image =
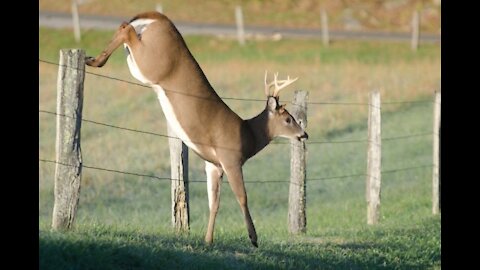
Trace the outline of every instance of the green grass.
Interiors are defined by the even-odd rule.
[[[258,249],[245,245],[241,238],[231,234],[210,246],[204,245],[202,235],[192,234],[188,236],[178,235],[161,231],[147,232],[131,229],[121,229],[114,227],[92,226],[67,233],[40,233],[40,269],[48,269],[139,269],[306,269],[426,269],[439,266],[440,257],[438,252],[440,227],[437,219],[431,218],[412,228],[386,228],[359,231],[345,239],[341,239],[337,235],[318,237],[295,237],[266,239]]]
[[[319,61],[323,64],[353,62],[368,64],[390,64],[397,61],[409,63],[420,60],[435,61],[439,55],[439,47],[435,44],[422,44],[417,52],[413,52],[407,44],[403,42],[338,41],[325,48],[320,40],[308,40],[284,39],[277,41],[248,41],[245,46],[238,46],[236,39],[199,36],[185,36],[187,44],[199,62],[211,62],[218,64],[227,62],[233,59],[250,62],[256,62],[275,61],[275,63],[286,64],[297,62]],[[98,55],[112,38],[114,31],[100,30],[85,30],[80,43],[76,43],[71,30],[54,30],[46,28],[39,28],[39,43],[47,46],[39,46],[39,55],[48,60],[58,61],[58,50],[62,48],[84,48],[89,55]],[[124,65],[124,52],[119,48],[109,60],[109,65]]]
[[[338,1],[334,0],[325,1],[311,0],[271,0],[267,1],[257,0],[227,1],[161,1],[164,13],[174,21],[183,21],[205,23],[235,24],[234,10],[237,5],[242,5],[245,26],[260,25],[267,25],[277,27],[287,27],[294,28],[303,27],[317,29],[321,28],[320,12],[323,7],[328,14],[328,24],[331,30],[345,30],[345,19],[348,12],[362,25],[362,30],[380,30],[394,32],[409,32],[412,13],[415,9],[420,9],[421,21],[420,27],[422,33],[439,33],[441,14],[441,6],[433,3],[433,1],[407,1],[385,0],[380,2],[364,0],[363,1],[355,0]],[[86,1],[77,7],[80,14],[119,16],[127,20],[138,13],[155,9],[156,4],[161,3],[156,0],[128,1],[121,0],[111,0],[102,2],[94,1]],[[52,11],[71,12],[71,3],[65,1],[43,0],[39,2],[39,11]]]
[[[288,183],[247,183],[250,207],[259,237],[259,250],[250,247],[239,208],[226,180],[223,185],[220,211],[217,220],[214,246],[206,246],[203,241],[208,212],[205,183],[190,183],[191,234],[187,236],[174,234],[170,227],[170,191],[168,183],[150,179],[118,175],[107,185],[101,182],[104,174],[85,169],[76,230],[65,234],[50,232],[51,198],[40,195],[50,203],[41,205],[40,220],[40,268],[59,269],[89,269],[101,264],[104,269],[180,268],[209,269],[216,268],[239,269],[378,269],[425,269],[440,266],[440,218],[431,216],[431,167],[382,174],[382,201],[380,225],[367,226],[363,176],[340,179],[320,180],[307,180],[307,235],[298,237],[288,236],[287,225]],[[354,174],[365,170],[365,143],[352,144],[308,145],[308,179]],[[431,164],[431,136],[422,136],[383,143],[383,162],[385,170]],[[288,145],[272,145],[251,160],[244,167],[246,181],[259,180],[288,180]],[[406,108],[402,111],[384,115],[382,133],[386,136],[413,131],[422,131],[430,127],[431,104],[422,104]],[[365,137],[366,131],[364,125],[352,132],[338,133],[331,140],[346,140]],[[204,179],[204,173],[198,168],[190,171],[190,179]],[[190,163],[200,163],[198,157],[191,155]]]
[[[380,225],[366,226],[365,178],[366,142],[337,144],[309,144],[307,159],[307,233],[303,236],[290,236],[287,229],[288,182],[248,183],[257,180],[268,181],[289,179],[289,144],[272,144],[246,163],[244,171],[250,209],[259,237],[259,249],[251,248],[239,207],[225,178],[223,183],[220,207],[216,225],[214,245],[208,246],[202,243],[208,218],[206,183],[190,183],[190,235],[177,235],[171,230],[170,182],[84,168],[82,175],[82,186],[75,230],[65,233],[50,232],[53,203],[54,164],[39,162],[39,207],[40,269],[181,269],[185,268],[202,269],[421,269],[440,268],[440,218],[431,215],[431,173],[432,135],[382,141],[382,167],[386,172],[382,176],[382,199]],[[429,99],[440,79],[439,46],[426,46],[417,54],[412,54],[404,44],[391,43],[339,42],[326,49],[314,41],[251,42],[241,49],[234,41],[203,37],[186,37],[187,42],[209,79],[221,96],[263,99],[262,79],[265,68],[300,77],[297,88],[309,90],[310,101],[367,102],[368,93],[374,85],[381,87],[382,101]],[[166,138],[115,129],[86,122],[82,122],[82,151],[84,165],[167,177],[170,172]],[[105,123],[162,134],[166,133],[164,117],[154,93],[150,89],[86,74],[83,118]],[[309,104],[308,121],[309,142],[363,140],[367,137],[366,105],[345,105]],[[383,138],[432,132],[432,103],[382,104],[382,134]],[[39,50],[41,59],[57,62],[59,48],[84,47],[90,55],[100,52],[111,37],[112,32],[91,31],[80,44],[73,43],[71,32],[40,29]],[[39,62],[39,110],[55,111],[56,66]],[[55,116],[39,112],[39,158],[54,160]],[[119,50],[104,68],[87,71],[133,81]],[[263,109],[264,103],[227,100],[228,105],[243,117],[251,117]],[[190,153],[190,180],[204,180],[203,162],[195,154]],[[291,91],[286,90],[281,100],[291,100]],[[390,172],[394,169],[423,166],[427,167]],[[343,178],[330,177],[357,175]]]

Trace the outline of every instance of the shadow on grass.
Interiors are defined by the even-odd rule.
[[[106,228],[101,230],[73,232],[66,233],[40,232],[39,242],[40,252],[40,269],[424,269],[440,263],[440,247],[436,248],[433,243],[433,253],[422,253],[420,249],[426,249],[421,242],[416,249],[414,243],[400,239],[389,241],[372,241],[367,239],[357,242],[335,243],[339,241],[313,241],[303,238],[282,242],[265,240],[260,242],[260,246],[257,250],[242,236],[225,239],[220,238],[212,245],[203,244],[203,237],[194,235],[186,236],[163,233],[158,235],[137,233],[129,231],[110,231]],[[432,244],[426,244],[428,249]]]

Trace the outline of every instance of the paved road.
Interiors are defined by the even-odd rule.
[[[295,38],[300,38],[321,39],[321,31],[314,29],[296,29],[256,26],[245,26],[245,35],[271,36],[280,34],[282,37]],[[222,35],[229,36],[236,35],[236,29],[235,25],[210,24],[204,23],[192,23],[177,21],[173,21],[182,35],[194,34],[205,35]],[[411,37],[410,33],[365,32],[351,31],[330,31],[329,35],[332,40],[344,39],[367,40],[402,41],[410,41]],[[112,30],[117,29],[121,22],[130,20],[130,18],[108,16],[80,15],[80,24],[82,29],[101,29]],[[72,19],[71,14],[39,11],[39,26],[58,28],[72,28]],[[420,34],[420,42],[440,43],[441,35],[428,34]]]

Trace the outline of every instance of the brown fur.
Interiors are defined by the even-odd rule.
[[[302,138],[308,136],[283,106],[278,105],[278,97],[268,97],[266,108],[258,115],[251,119],[243,120],[224,103],[211,86],[202,70],[190,52],[184,40],[172,22],[165,16],[157,12],[147,12],[136,15],[130,22],[140,19],[155,19],[139,37],[132,26],[126,23],[121,24],[107,48],[96,58],[91,57],[87,58],[87,65],[101,67],[107,62],[108,58],[115,49],[124,43],[129,46],[139,68],[144,76],[154,84],[160,85],[164,90],[183,129],[198,149],[197,154],[206,161],[216,166],[216,173],[213,173],[213,206],[210,210],[210,218],[205,240],[210,244],[213,240],[213,229],[218,208],[219,186],[221,176],[225,173],[242,210],[252,244],[257,247],[257,235],[248,209],[247,198],[243,180],[242,165],[270,142],[273,137],[281,135],[293,138]]]

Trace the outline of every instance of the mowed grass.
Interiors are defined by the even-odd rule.
[[[367,105],[309,104],[307,130],[310,135],[307,160],[307,234],[300,236],[289,235],[287,225],[289,165],[289,146],[279,139],[245,164],[244,171],[250,207],[259,238],[259,249],[251,247],[240,210],[225,178],[222,187],[221,203],[216,225],[214,246],[207,246],[203,242],[208,216],[206,184],[202,182],[190,182],[190,235],[176,235],[171,228],[170,185],[168,181],[83,168],[80,202],[75,230],[65,233],[51,232],[54,164],[39,162],[39,240],[41,269],[184,269],[376,269],[427,269],[440,267],[440,217],[431,215],[431,168],[432,146],[432,103],[390,103],[382,105],[382,136],[386,138],[412,134],[427,134],[382,142],[382,199],[380,225],[366,226],[365,177],[367,142],[341,143],[313,143],[328,141],[367,140]],[[293,40],[250,42],[244,47],[237,46],[235,41],[206,37],[186,37],[187,42],[217,92],[224,97],[263,99],[263,73],[265,69],[300,77],[294,88],[308,90],[310,101],[367,103],[368,92],[376,87],[380,88],[383,101],[430,100],[440,81],[440,58],[438,45],[424,46],[416,55],[409,51],[408,44],[394,43],[339,42],[326,49],[314,41]],[[89,122],[82,122],[82,149],[84,165],[164,177],[169,175],[168,142],[162,137],[111,128]],[[164,117],[153,90],[87,74],[85,85],[84,119],[162,134],[166,133]],[[84,47],[89,55],[97,55],[109,40],[113,32],[89,31],[80,45],[73,43],[71,32],[40,29],[39,51],[41,60],[58,62],[58,48]],[[56,66],[39,61],[40,86],[39,109],[55,112]],[[39,113],[39,158],[54,160],[55,117],[47,113]],[[104,68],[87,71],[132,81],[120,49]],[[264,102],[225,100],[243,118],[252,117],[263,108]],[[205,181],[203,163],[194,153],[190,153],[190,180]],[[280,99],[289,104],[294,89],[287,89]],[[254,181],[276,181],[260,183]]]

